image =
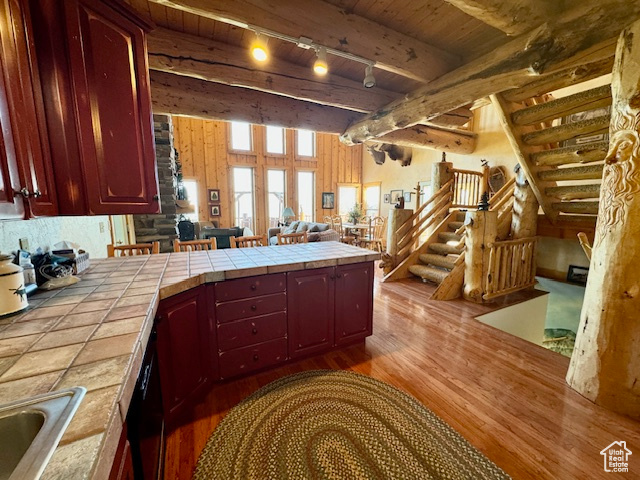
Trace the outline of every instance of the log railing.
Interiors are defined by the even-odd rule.
[[[494,210],[499,211],[513,198],[513,194],[515,190],[515,183],[516,179],[514,175],[502,188],[501,188],[492,196],[489,202],[490,206],[490,210]]]
[[[489,251],[489,266],[486,278],[483,299],[488,300],[530,287],[535,284],[536,262],[536,249],[538,236],[519,239],[496,242],[488,245]]]
[[[469,170],[453,169],[453,179],[454,183],[452,205],[453,208],[476,208],[480,202],[482,194],[488,190],[488,172],[480,172]]]
[[[418,208],[396,231],[397,244],[396,257],[399,261],[411,253],[412,248],[418,241],[421,235],[439,219],[445,218],[452,204],[452,198],[453,196],[452,187],[454,180],[452,179],[447,182],[435,193]]]

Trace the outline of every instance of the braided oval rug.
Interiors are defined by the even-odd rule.
[[[469,479],[508,479],[507,475],[443,421],[412,397],[385,383],[353,372],[323,370],[305,372],[285,377],[267,385],[248,397],[230,411],[210,437],[197,463],[194,480],[303,479]]]

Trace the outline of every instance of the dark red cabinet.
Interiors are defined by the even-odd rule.
[[[218,378],[218,364],[216,356],[217,350],[213,307],[207,303],[207,289],[212,289],[212,286],[201,286],[161,301],[156,318],[158,357],[165,420],[170,423],[191,406],[203,393],[207,385]]]
[[[342,345],[352,343],[372,334],[373,288],[374,275],[372,262],[340,266],[336,268],[335,316],[335,345]]]
[[[30,8],[37,69],[43,102],[42,129],[48,132],[46,143],[50,151],[55,178],[59,213],[71,215],[153,213],[159,212],[158,191],[145,36],[151,26],[141,19],[127,6],[117,1],[89,0],[23,0]]]
[[[324,268],[291,272],[287,274],[287,290],[289,349],[289,356],[293,358],[327,350],[334,345],[334,312],[335,290],[335,267]]]

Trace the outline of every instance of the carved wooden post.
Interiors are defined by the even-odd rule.
[[[432,184],[432,189],[433,193],[437,192],[445,183],[452,179],[454,175],[453,168],[453,163],[446,161],[446,154],[447,153],[443,152],[442,157],[442,161],[432,164],[432,174],[431,178]]]
[[[404,222],[412,216],[414,210],[408,209],[399,209],[393,208],[389,210],[388,218],[387,239],[387,251],[390,256],[393,267],[397,266],[404,258],[398,258],[398,243],[401,236],[396,235],[396,232]]]
[[[589,274],[577,337],[567,377],[568,384],[584,396],[604,407],[640,420],[640,322],[637,317],[640,310],[640,194],[640,82],[640,65],[637,60],[640,56],[640,21],[621,32],[618,43],[612,81],[613,108],[610,129],[610,147],[605,162],[600,198],[600,206]]]
[[[482,179],[482,189],[481,194],[485,192],[489,193],[490,191],[489,183],[490,173],[490,168],[488,164],[487,164],[485,160],[483,160],[482,169],[483,178]]]
[[[537,231],[537,225],[539,204],[522,168],[521,169],[519,164],[515,168],[516,176],[511,230],[513,239],[525,238],[535,236]]]
[[[488,245],[496,241],[497,235],[497,212],[480,209],[476,211],[467,211],[465,221],[466,228],[465,255],[465,268],[463,294],[465,299],[478,303],[484,303],[483,296],[485,292],[486,279],[489,267],[489,250]]]

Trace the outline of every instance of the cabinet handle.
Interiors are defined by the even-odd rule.
[[[33,196],[36,198],[43,196],[42,195],[42,193],[38,190],[37,190],[33,192]]]
[[[256,305],[252,305],[251,308],[252,311],[254,311],[258,308],[257,307]]]
[[[160,198],[158,194],[154,194],[156,195],[153,195],[152,199],[155,201],[159,201]]]
[[[254,291],[258,288],[257,287],[256,285],[251,285],[250,289]]]
[[[334,275],[330,275],[330,277],[329,277],[332,281],[333,279],[334,281],[335,277]]]
[[[258,361],[259,359],[259,357],[256,353],[253,357],[253,358],[254,361]]]
[[[338,278],[342,278],[342,274],[339,273],[335,276]]]
[[[252,330],[252,334],[256,335],[258,331],[257,332],[257,328],[254,327]]]
[[[16,195],[20,195],[25,199],[30,197],[31,196],[31,192],[25,187],[24,187],[18,191],[15,191],[14,194]]]

